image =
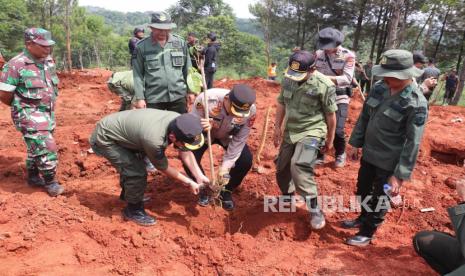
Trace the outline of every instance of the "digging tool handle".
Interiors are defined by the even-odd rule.
[[[202,80],[204,93],[203,98],[204,111],[205,111],[204,117],[208,120],[209,120],[209,111],[208,104],[207,91],[207,87],[204,69],[204,59],[201,59],[199,68],[202,76]],[[210,176],[211,183],[215,184],[216,182],[216,176],[214,166],[213,152],[211,142],[211,130],[207,130],[207,137],[208,149],[210,165],[210,170],[211,178]]]

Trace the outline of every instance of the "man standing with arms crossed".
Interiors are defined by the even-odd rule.
[[[330,150],[333,146],[336,121],[336,98],[334,85],[329,78],[318,72],[315,67],[315,56],[306,51],[298,51],[291,55],[288,68],[282,83],[282,89],[278,98],[274,134],[274,147],[281,145],[276,162],[276,176],[277,182],[283,195],[289,197],[296,192],[306,200],[311,216],[310,224],[313,229],[322,229],[325,225],[325,219],[322,210],[318,207],[317,196],[317,187],[314,177],[314,168],[320,146],[324,144],[323,152]],[[281,129],[285,118],[284,126],[284,134]]]
[[[316,53],[316,67],[319,72],[327,76],[336,86],[336,101],[338,109],[336,115],[336,132],[334,141],[334,145],[336,158],[335,163],[335,167],[345,167],[346,155],[345,150],[346,146],[345,135],[345,124],[348,114],[348,107],[350,102],[350,98],[352,94],[352,88],[351,84],[354,77],[355,61],[355,54],[349,50],[341,46],[345,36],[340,31],[333,28],[326,28],[321,30],[318,34],[317,48],[319,49]],[[319,153],[317,164],[324,164],[324,155]]]

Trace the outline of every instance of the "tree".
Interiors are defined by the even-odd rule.
[[[0,47],[5,48],[5,50],[1,52],[6,58],[10,58],[17,53],[24,42],[23,38],[23,34],[26,27],[26,23],[27,13],[25,2],[21,0],[0,0],[0,6],[2,7],[0,10]]]
[[[398,28],[401,15],[403,9],[405,4],[403,0],[394,0],[392,3],[392,11],[390,19],[387,37],[386,49],[391,49],[395,48],[399,45],[398,36]]]
[[[169,8],[168,12],[169,12],[172,18],[177,24],[182,26],[186,26],[190,24],[203,17],[214,16],[225,16],[234,17],[231,7],[222,0],[179,0],[176,4]]]
[[[367,6],[368,0],[359,0],[359,11],[358,15],[356,28],[354,34],[354,38],[352,46],[352,48],[355,52],[356,51],[358,50],[360,37],[361,33],[363,20],[365,15],[365,11]]]

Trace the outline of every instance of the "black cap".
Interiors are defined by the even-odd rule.
[[[204,138],[202,134],[203,129],[201,124],[200,117],[194,114],[187,113],[181,115],[174,120],[170,125],[170,129],[175,135],[176,139],[184,143],[184,148],[188,150],[195,150],[203,146],[204,142]]]
[[[317,47],[317,48],[322,50],[335,48],[342,44],[342,43],[344,39],[344,34],[340,31],[336,29],[330,27],[322,29],[318,34]]]
[[[413,59],[414,63],[418,63],[425,64],[427,62],[427,58],[420,52],[414,52],[413,55]]]
[[[250,116],[250,110],[251,106],[255,103],[256,99],[256,92],[252,88],[247,85],[243,84],[238,84],[233,86],[233,87],[229,94],[229,98],[231,102],[231,111],[235,116],[242,117],[246,117]]]
[[[208,38],[212,41],[216,41],[216,37],[217,38],[215,33],[213,32],[211,32],[207,34],[207,38]]]
[[[145,32],[144,28],[140,27],[136,27],[133,32],[134,36],[135,35],[140,32],[145,33]]]
[[[295,81],[302,81],[307,75],[309,69],[315,65],[315,56],[311,53],[307,51],[297,51],[290,56],[289,61],[289,65],[285,73],[285,77]]]

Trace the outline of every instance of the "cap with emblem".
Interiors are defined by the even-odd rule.
[[[42,46],[52,46],[56,43],[52,39],[51,34],[50,32],[44,29],[40,28],[30,28],[25,30],[24,37],[26,42],[31,41]]]
[[[235,116],[240,117],[246,117],[250,116],[250,110],[251,106],[255,103],[256,99],[256,92],[252,88],[247,85],[243,84],[238,84],[233,86],[233,87],[229,94],[229,98],[231,103],[231,111]]]
[[[156,29],[169,30],[175,28],[176,28],[176,24],[172,22],[171,18],[169,14],[164,12],[153,12],[151,16],[151,22],[148,26]]]
[[[337,48],[340,44],[341,45],[344,39],[344,34],[340,31],[336,29],[329,27],[322,29],[318,34],[317,44],[317,48],[322,50],[331,49]]]
[[[427,63],[427,58],[420,52],[414,52],[413,55],[413,59],[414,63],[418,63],[425,64]]]
[[[184,143],[184,149],[190,150],[194,150],[198,149],[203,146],[204,142],[204,137],[202,133],[203,129],[201,124],[200,117],[194,114],[187,113],[181,115],[174,120],[170,125],[170,129],[175,135],[176,139]]]
[[[396,49],[392,49],[383,53],[381,57],[380,64],[373,66],[372,70],[372,74],[379,77],[391,77],[403,80],[409,79],[413,77],[418,77],[422,75],[423,71],[414,66],[413,60],[413,56],[411,52],[404,50]]]
[[[307,75],[309,68],[315,65],[315,56],[311,53],[307,51],[297,51],[291,55],[289,61],[289,65],[285,73],[285,77],[295,81],[302,81]]]

